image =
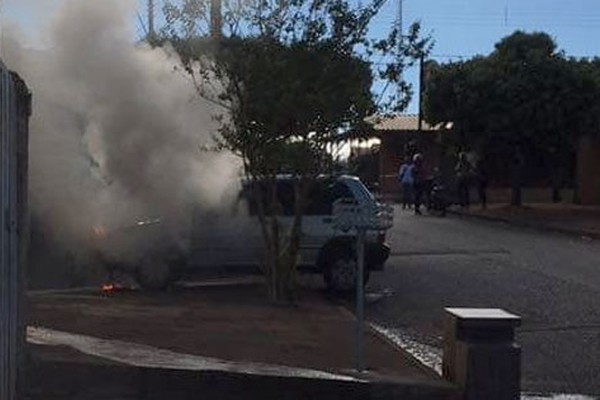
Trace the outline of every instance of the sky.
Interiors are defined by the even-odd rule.
[[[556,41],[560,49],[573,56],[595,56],[600,54],[600,0],[572,0],[568,1],[548,0],[403,0],[403,24],[406,28],[411,22],[420,21],[424,33],[430,34],[435,43],[431,57],[441,62],[463,58],[469,58],[476,54],[487,54],[492,51],[494,44],[503,37],[517,30],[548,32]],[[24,30],[34,30],[43,23],[52,10],[62,0],[0,0],[2,11],[2,21],[17,19]],[[379,14],[373,21],[372,34],[383,34],[394,24],[398,23],[398,0],[388,0]],[[418,70],[414,68],[405,72],[405,77],[413,86],[418,93]],[[418,109],[418,101],[414,98],[406,112],[416,113]],[[137,0],[140,14],[144,18],[146,0]],[[132,24],[136,25],[139,36],[143,31],[137,16],[132,16]],[[159,10],[163,0],[155,0]],[[379,92],[383,87],[378,85],[374,89]]]
[[[561,49],[569,55],[583,57],[600,56],[600,0],[572,0],[568,1],[548,0],[403,0],[403,24],[406,28],[412,22],[420,21],[424,33],[430,33],[435,44],[430,57],[440,62],[468,58],[478,54],[489,54],[499,40],[517,30],[531,31],[543,31],[551,35]],[[384,32],[392,23],[397,23],[398,7],[398,0],[389,1],[375,20],[372,28],[374,32]],[[418,90],[418,69],[406,71],[405,78]],[[418,102],[414,98],[407,111],[415,114],[418,110]]]

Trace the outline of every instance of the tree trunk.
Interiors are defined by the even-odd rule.
[[[552,190],[552,202],[555,203],[561,203],[562,201],[561,189],[560,187],[554,186]]]
[[[552,178],[552,182],[551,199],[553,203],[558,203],[562,202],[562,197],[561,193],[562,187],[562,169],[560,164],[556,164],[560,161],[558,159],[553,169]]]
[[[522,178],[524,161],[521,149],[517,145],[514,155],[512,163],[512,188],[511,205],[516,206],[522,206]]]
[[[516,206],[522,206],[522,192],[520,171],[515,170],[513,173],[512,182],[512,186],[511,205]]]
[[[288,227],[281,224],[279,218],[283,213],[277,194],[275,178],[267,183],[267,188],[258,188],[255,194],[257,201],[257,209],[266,250],[264,265],[265,280],[269,299],[276,303],[296,301],[296,269],[297,257],[300,247],[302,229],[302,217],[304,212],[307,194],[305,185],[301,182],[295,185],[295,207],[292,225]]]
[[[580,189],[580,175],[581,171],[578,169],[580,168],[578,155],[577,151],[574,160],[574,169],[573,190],[572,203],[575,204],[581,204]]]

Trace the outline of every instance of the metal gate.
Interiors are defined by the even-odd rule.
[[[22,306],[28,230],[27,181],[28,118],[30,113],[30,95],[23,81],[15,74],[9,71],[0,60],[0,400],[16,400],[17,389],[19,385],[24,348],[25,332],[24,320],[21,316],[23,308]]]

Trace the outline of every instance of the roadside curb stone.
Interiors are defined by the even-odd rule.
[[[600,239],[600,233],[585,230],[564,228],[549,224],[537,223],[498,216],[476,214],[450,208],[452,209],[448,209],[448,213],[462,217],[476,219],[486,221],[504,223],[513,226],[540,231],[557,233],[589,240],[596,240]]]

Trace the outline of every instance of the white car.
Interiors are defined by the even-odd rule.
[[[104,245],[98,246],[100,255],[108,269],[125,269],[135,273],[140,285],[154,289],[164,288],[184,271],[215,268],[226,269],[250,268],[259,269],[266,252],[253,198],[247,194],[252,192],[253,184],[245,183],[241,192],[233,215],[197,209],[192,215],[188,240],[183,241],[167,235],[168,229],[161,229],[162,221],[150,220],[105,236]],[[356,234],[354,230],[340,228],[335,223],[333,211],[334,201],[342,199],[352,201],[358,205],[370,209],[375,213],[382,208],[374,197],[357,177],[344,175],[343,176],[318,178],[311,186],[309,200],[302,222],[302,232],[297,263],[299,270],[321,273],[328,288],[335,291],[348,291],[355,287],[357,266],[356,257]],[[386,234],[384,230],[367,232],[365,251],[365,283],[371,271],[382,270],[391,250],[385,240]],[[282,176],[277,178],[277,195],[282,211],[278,219],[284,229],[292,224],[294,208],[294,184],[291,177]],[[120,242],[135,241],[137,246],[121,246],[121,248],[140,248],[140,241],[146,244],[147,250],[144,255],[123,257],[109,245],[108,236]],[[119,258],[127,260],[118,262]]]

